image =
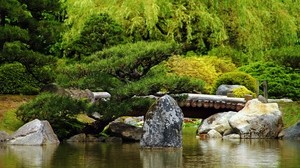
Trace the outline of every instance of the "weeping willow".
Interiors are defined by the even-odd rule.
[[[226,45],[254,56],[261,52],[274,48],[299,44],[300,34],[300,18],[299,14],[300,8],[300,0],[194,0],[127,0],[63,0],[65,5],[68,17],[65,23],[70,29],[65,33],[63,41],[67,43],[77,38],[86,20],[90,15],[100,13],[107,13],[111,16],[119,23],[125,27],[126,33],[136,41],[143,40],[162,40],[175,41],[184,44],[188,50],[209,50],[215,47]]]

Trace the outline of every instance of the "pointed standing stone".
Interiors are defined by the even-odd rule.
[[[175,100],[169,95],[165,95],[159,99],[156,103],[152,105],[146,114],[144,123],[143,128],[143,133],[142,138],[140,142],[141,147],[147,148],[156,147],[182,147],[182,133],[183,115],[182,111]]]

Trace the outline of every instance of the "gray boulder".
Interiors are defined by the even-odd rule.
[[[223,135],[224,133],[228,133],[232,132],[232,130],[231,125],[230,127],[228,120],[234,115],[238,113],[236,112],[225,112],[221,113],[218,113],[211,116],[203,120],[203,121],[199,127],[197,133],[199,134],[203,134],[207,133],[211,130],[214,130],[218,132]]]
[[[32,121],[27,123],[21,127],[11,136],[11,140],[8,141],[7,144],[16,145],[40,145],[57,144],[60,142],[59,141],[51,126],[48,121],[35,119],[35,120]]]
[[[155,104],[153,104],[146,114],[144,123],[143,128],[143,133],[142,138],[140,142],[141,147],[145,148],[158,147],[158,148],[163,147],[176,147],[174,148],[182,147],[182,133],[183,115],[182,111],[175,100],[169,95],[165,95],[157,100]]]
[[[285,139],[300,140],[300,120],[299,122],[292,126],[284,130],[283,131],[283,136],[282,134],[283,137],[281,138]]]
[[[140,141],[140,140],[142,136],[143,131],[141,127],[138,127],[123,123],[124,122],[112,122],[107,126],[109,127],[105,130],[105,134],[106,133],[111,136],[118,137],[122,138],[123,141]]]
[[[279,133],[282,129],[283,125],[282,120],[282,114],[278,107],[278,103],[263,103],[255,99],[252,100],[248,101],[243,109],[229,119],[229,124],[235,131],[241,135],[241,138],[277,138]]]
[[[223,84],[219,86],[216,92],[216,95],[225,95],[225,97],[228,93],[232,93],[233,89],[243,87],[242,85],[227,85]]]

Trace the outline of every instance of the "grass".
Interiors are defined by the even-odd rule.
[[[0,95],[0,130],[2,131],[6,131],[7,133],[11,133],[18,129],[19,127],[23,125],[23,122],[17,119],[15,114],[16,110],[18,107],[34,98],[34,96],[14,95]]]
[[[2,131],[6,131],[7,133],[11,133],[15,131],[19,128],[24,124],[23,122],[17,119],[15,111],[17,110],[11,110],[9,111],[8,111],[4,114],[0,124],[0,130]]]
[[[295,124],[300,121],[300,101],[296,101],[294,102],[282,103],[278,103],[278,104],[283,116],[283,119],[284,127],[287,128]]]

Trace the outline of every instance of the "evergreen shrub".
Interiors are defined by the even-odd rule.
[[[39,83],[32,75],[27,72],[25,67],[20,63],[15,62],[15,63],[8,64],[4,64],[0,66],[0,94],[20,94],[18,93],[25,94],[37,94],[39,91]]]
[[[239,70],[247,73],[252,75],[254,77],[261,83],[265,80],[268,84],[268,96],[271,98],[289,98],[297,100],[299,100],[300,96],[300,74],[295,70],[282,66],[274,64],[276,63],[270,62],[255,62],[257,63],[252,63],[248,65],[240,67]],[[260,85],[260,90],[262,91],[263,90],[262,85]]]
[[[79,133],[84,126],[85,125],[77,120],[77,115],[87,110],[87,103],[82,100],[77,100],[70,97],[54,94],[48,93],[44,93],[39,95],[34,99],[32,101],[25,104],[18,108],[17,112],[16,112],[18,119],[22,120],[25,123],[35,119],[46,120],[50,123],[54,131],[57,135],[59,139],[64,139],[69,137],[77,133]]]
[[[249,74],[239,71],[233,71],[235,72],[230,72],[222,74],[219,78],[215,81],[214,86],[212,90],[212,94],[215,94],[217,90],[218,87],[223,84],[232,85],[242,85],[244,86],[251,91],[255,93],[257,92],[257,89],[258,87],[256,79]]]

